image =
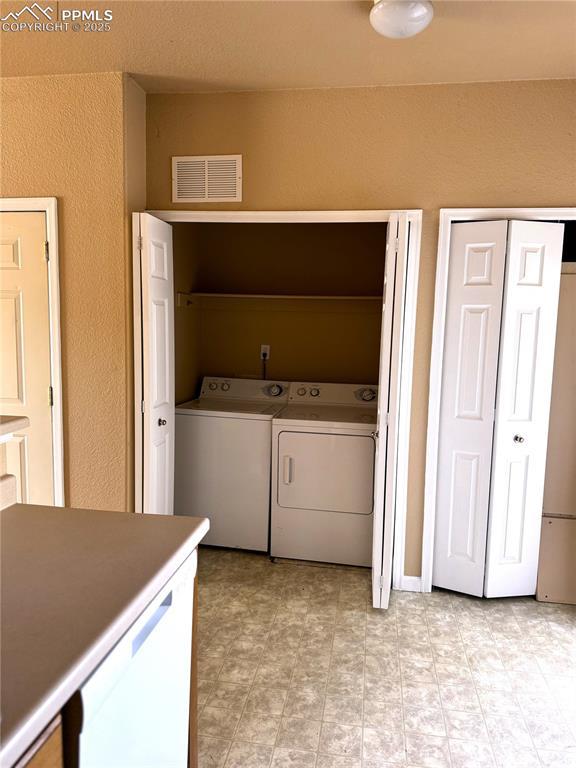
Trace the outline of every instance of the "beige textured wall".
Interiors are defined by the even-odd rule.
[[[128,342],[131,310],[126,251],[127,174],[124,150],[125,122],[125,79],[121,73],[90,74],[2,79],[1,86],[2,119],[0,128],[1,148],[0,196],[57,196],[58,202],[60,253],[61,324],[64,412],[65,495],[67,505],[124,511],[129,507],[132,482],[129,458],[131,438],[129,404],[131,347]]]
[[[576,199],[576,82],[560,80],[525,82],[207,95],[148,95],[147,144],[147,206],[152,209],[194,208],[170,203],[170,156],[189,154],[243,153],[244,159],[244,198],[241,204],[212,206],[236,209],[424,208],[424,220],[416,342],[407,532],[406,573],[419,574],[420,566],[428,381],[439,207],[575,205]]]

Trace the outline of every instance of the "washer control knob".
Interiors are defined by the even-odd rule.
[[[228,391],[230,388],[230,384],[226,382],[225,382],[221,384],[221,390],[224,391]]]
[[[376,394],[375,390],[368,388],[366,388],[361,390],[360,394],[360,398],[364,401],[368,402],[374,400],[376,396]]]
[[[282,394],[283,390],[282,386],[278,384],[272,384],[267,387],[266,391],[269,396],[276,397],[280,396]]]
[[[299,389],[298,387],[297,394],[300,396],[304,396],[306,393],[306,388],[304,387],[300,387]]]
[[[318,397],[320,394],[320,389],[318,388],[311,388],[310,391],[310,395],[313,397]]]
[[[208,384],[208,388],[213,391],[217,389],[217,383],[213,381],[212,381]]]

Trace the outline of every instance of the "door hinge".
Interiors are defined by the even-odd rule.
[[[400,241],[398,237],[396,237],[394,243],[395,254],[397,255],[399,252]]]
[[[48,392],[48,396],[49,406],[53,408],[54,402],[53,391],[53,387],[49,385]]]
[[[50,258],[49,253],[49,243],[50,242],[46,241],[44,243],[44,256],[46,261],[49,262]]]
[[[141,413],[144,414],[145,410],[145,403],[143,399],[141,402]]]
[[[383,589],[385,585],[384,581],[384,577],[381,575],[378,582],[381,589]]]
[[[143,245],[143,240],[142,236],[138,236],[137,241],[137,247],[140,252],[142,251]]]

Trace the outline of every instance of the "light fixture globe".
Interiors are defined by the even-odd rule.
[[[427,0],[381,0],[375,3],[370,13],[370,22],[375,31],[384,36],[391,38],[406,38],[414,36],[424,30],[432,21],[434,13],[432,3]]]

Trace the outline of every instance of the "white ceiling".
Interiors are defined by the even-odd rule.
[[[435,18],[430,27],[419,36],[406,40],[387,40],[374,32],[367,21],[371,3],[346,0],[203,0],[141,0],[137,2],[43,2],[61,11],[68,8],[111,8],[114,16],[109,32],[4,32],[0,34],[3,76],[121,70],[131,72],[149,92],[219,91],[360,86],[576,77],[576,3],[572,0],[434,0]],[[23,7],[21,2],[1,2],[2,13]]]

